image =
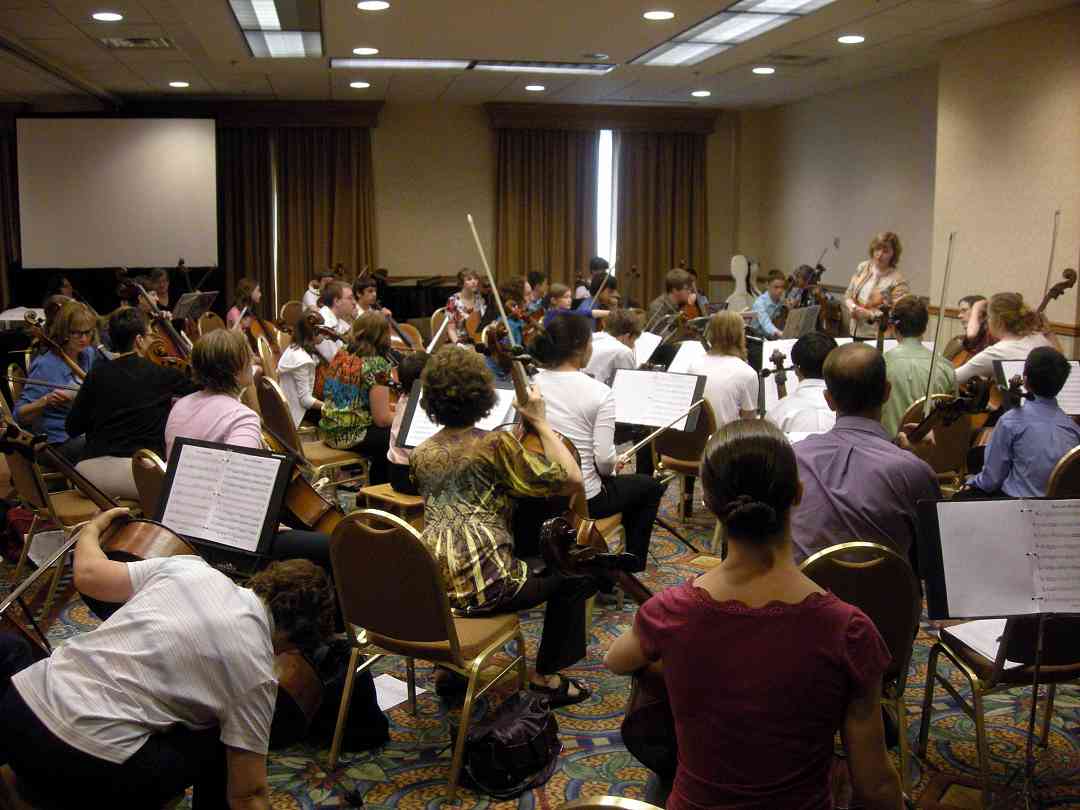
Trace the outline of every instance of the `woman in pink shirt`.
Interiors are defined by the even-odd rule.
[[[867,808],[900,810],[902,799],[898,776],[886,754],[880,708],[882,676],[891,657],[874,625],[860,610],[837,599],[803,575],[793,561],[789,514],[802,495],[794,453],[779,428],[763,420],[739,420],[723,426],[709,441],[701,465],[705,502],[725,526],[729,551],[721,565],[684,584],[659,593],[641,607],[631,630],[616,640],[605,658],[609,670],[625,674],[660,663],[676,726],[678,764],[667,810],[697,810],[712,807],[764,810],[778,807],[823,810],[831,808],[830,778],[834,734],[839,728],[845,738],[854,788]]]

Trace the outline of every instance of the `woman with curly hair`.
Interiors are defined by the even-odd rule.
[[[423,393],[420,405],[442,429],[413,450],[410,458],[411,472],[426,506],[423,541],[441,566],[451,606],[469,617],[524,610],[546,602],[546,614],[530,689],[549,695],[553,707],[584,701],[590,694],[580,683],[558,673],[586,656],[585,602],[596,590],[590,578],[565,576],[549,569],[542,575],[532,574],[524,561],[514,558],[510,524],[514,498],[541,498],[570,493],[581,484],[581,472],[572,455],[547,422],[543,398],[532,388],[527,403],[517,403],[518,411],[541,440],[544,456],[526,450],[510,432],[477,430],[475,423],[491,411],[496,401],[493,378],[481,355],[462,347],[446,346],[429,360],[421,376]],[[442,692],[451,687],[451,674],[440,671],[436,687]]]
[[[1041,347],[1054,347],[1045,334],[1046,324],[1042,315],[1030,309],[1025,303],[1021,294],[1012,292],[1002,292],[977,302],[972,307],[973,320],[978,320],[986,313],[989,335],[992,343],[961,366],[956,371],[957,384],[964,384],[974,377],[994,377],[994,360],[1025,360],[1033,349]]]
[[[899,779],[885,749],[880,703],[883,673],[892,659],[874,624],[862,611],[836,598],[805,576],[794,563],[790,516],[803,495],[794,451],[778,427],[765,420],[741,420],[722,426],[706,445],[701,470],[705,503],[725,527],[729,553],[720,565],[693,579],[657,594],[640,607],[632,628],[613,642],[604,662],[616,674],[627,674],[659,662],[675,722],[678,762],[667,810],[707,807],[736,807],[751,810],[791,807],[824,809],[832,807],[830,776],[836,730],[843,733],[854,789],[867,808],[897,810],[902,806]]]
[[[126,563],[108,559],[100,547],[100,534],[128,510],[114,509],[97,516],[80,534],[74,557],[75,580],[80,591],[103,601],[123,603],[98,629],[74,637],[48,657],[15,673],[0,705],[7,732],[0,744],[0,759],[7,761],[20,779],[60,806],[74,807],[84,802],[88,784],[102,807],[159,807],[194,784],[194,807],[269,807],[266,760],[277,690],[274,656],[294,648],[314,649],[334,631],[334,597],[324,572],[304,559],[273,563],[241,587],[197,556],[177,556]],[[64,762],[64,779],[55,778],[58,762]]]
[[[387,454],[393,414],[389,389],[392,367],[385,355],[390,347],[389,323],[381,313],[368,310],[355,320],[348,335],[346,349],[337,353],[326,370],[321,417],[318,428],[319,438],[330,447],[353,450],[365,454],[370,459],[369,478],[371,485],[388,482]]]

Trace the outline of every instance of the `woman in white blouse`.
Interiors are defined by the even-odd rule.
[[[894,232],[882,232],[873,238],[869,246],[869,260],[860,263],[848,286],[845,296],[845,305],[851,317],[852,336],[872,338],[877,334],[877,320],[881,313],[881,305],[893,303],[911,292],[907,281],[898,269],[902,248],[899,238]]]
[[[747,349],[743,319],[739,314],[729,311],[723,311],[713,315],[708,324],[705,337],[709,347],[708,353],[695,360],[689,368],[689,373],[706,376],[705,397],[714,411],[718,427],[742,417],[752,417],[755,412],[758,389],[758,375],[747,362]]]
[[[321,410],[323,403],[314,396],[314,390],[317,364],[322,360],[315,348],[325,339],[317,331],[317,326],[322,324],[322,319],[316,310],[309,308],[297,322],[293,342],[284,350],[278,364],[279,383],[287,401],[295,425],[299,425],[305,414],[310,409]]]
[[[637,571],[644,570],[652,528],[665,487],[650,475],[615,475],[616,452],[614,444],[615,402],[612,389],[582,372],[591,357],[592,320],[579,314],[566,312],[556,314],[530,345],[530,351],[544,366],[534,379],[546,403],[547,418],[552,427],[570,440],[579,452],[590,518],[601,518],[621,512],[626,536],[626,551],[637,557]]]
[[[1026,306],[1020,293],[1007,292],[994,294],[989,300],[976,302],[972,310],[974,319],[980,315],[983,307],[988,311],[988,324],[991,340],[996,341],[981,351],[955,371],[958,384],[963,384],[975,377],[994,377],[994,360],[1026,360],[1028,354],[1035,348],[1052,345],[1044,334],[1045,324],[1043,317]]]

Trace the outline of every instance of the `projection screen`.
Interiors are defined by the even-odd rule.
[[[119,119],[23,118],[17,120],[17,148],[22,264],[25,268],[170,267],[182,257],[190,268],[217,265],[217,212],[214,120],[204,119]]]

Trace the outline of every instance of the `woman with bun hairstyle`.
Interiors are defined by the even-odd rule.
[[[615,475],[616,455],[614,441],[615,419],[615,399],[611,388],[584,373],[592,354],[592,320],[569,311],[554,316],[530,344],[530,351],[544,368],[533,378],[547,405],[547,417],[552,427],[571,441],[578,450],[590,518],[599,518],[621,513],[626,536],[626,550],[637,558],[637,571],[644,571],[652,528],[665,488],[662,483],[650,476],[637,474]]]
[[[802,496],[794,451],[778,427],[764,420],[739,420],[723,426],[708,442],[700,469],[706,504],[725,527],[729,552],[723,562],[700,576],[653,596],[637,613],[633,627],[613,642],[604,662],[615,673],[626,674],[660,662],[676,725],[678,768],[666,807],[670,810],[722,807],[761,810],[783,807],[827,810],[832,807],[830,780],[834,734],[839,728],[845,740],[854,790],[867,808],[898,810],[903,802],[898,776],[886,753],[880,705],[882,677],[891,657],[874,625],[861,611],[823,590],[799,571],[793,559],[789,512]]]
[[[994,360],[1025,360],[1030,352],[1035,348],[1052,345],[1044,334],[1046,325],[1042,315],[1031,310],[1025,303],[1020,293],[1004,292],[993,295],[988,301],[982,300],[975,303],[972,309],[974,319],[979,318],[984,310],[988,313],[988,326],[991,340],[997,341],[981,351],[956,370],[957,384],[963,384],[975,377],[994,377]]]

